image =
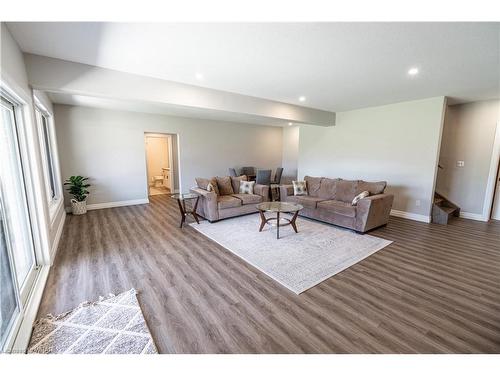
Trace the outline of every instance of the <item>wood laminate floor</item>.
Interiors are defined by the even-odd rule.
[[[68,216],[55,261],[50,273],[38,315],[57,314],[73,308],[85,300],[93,300],[110,292],[117,293],[135,287],[147,321],[160,352],[167,353],[500,353],[500,222],[485,223],[455,218],[448,226],[428,224],[392,217],[388,226],[370,233],[394,241],[391,245],[300,295],[296,295],[223,248],[189,227],[178,229],[179,215],[175,201],[164,195],[150,197],[151,204],[90,211],[84,216]]]

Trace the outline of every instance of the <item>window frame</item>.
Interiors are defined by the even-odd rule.
[[[33,97],[36,127],[39,143],[45,191],[45,197],[49,211],[50,224],[52,225],[54,221],[60,205],[62,204],[62,183],[60,174],[56,140],[55,133],[55,126],[52,113],[46,107],[38,97],[34,93]],[[54,196],[51,195],[52,187],[53,183]],[[43,119],[45,119],[45,132]]]
[[[45,251],[43,247],[39,229],[41,224],[37,215],[37,198],[34,194],[35,190],[35,185],[34,177],[28,172],[32,166],[34,156],[30,151],[30,136],[28,128],[32,123],[31,108],[29,99],[17,85],[8,82],[5,76],[0,79],[0,96],[8,102],[13,105],[13,109],[16,123],[16,131],[17,135],[16,144],[21,159],[23,180],[27,202],[27,212],[30,223],[31,235],[34,247],[34,262],[28,276],[20,286],[15,269],[15,261],[8,238],[9,233],[6,233],[7,249],[9,256],[9,260],[13,277],[18,304],[18,314],[10,324],[9,332],[0,350],[10,351],[13,345],[28,308],[33,289],[40,274],[41,264]]]

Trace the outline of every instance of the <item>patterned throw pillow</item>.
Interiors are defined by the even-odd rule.
[[[308,194],[306,181],[292,181],[294,190],[294,195],[297,196],[306,195]]]
[[[254,189],[255,181],[242,181],[244,180],[240,181],[239,193],[242,194],[254,194]]]
[[[369,196],[371,194],[367,191],[364,191],[362,192],[353,198],[352,205],[355,206],[357,205],[358,201],[364,198]]]

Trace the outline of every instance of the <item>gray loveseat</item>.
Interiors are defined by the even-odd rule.
[[[368,182],[360,180],[348,180],[306,176],[304,180],[306,181],[308,194],[304,196],[294,196],[292,185],[284,185],[280,187],[280,201],[294,202],[303,205],[304,209],[300,211],[299,215],[344,227],[363,233],[370,230],[388,223],[394,196],[390,194],[385,194],[386,181]],[[353,198],[363,191],[368,191],[371,195],[360,200],[356,205],[352,205]]]
[[[225,189],[220,184],[216,192],[212,189],[211,191],[207,190],[207,182],[217,184],[216,180],[222,178],[213,178],[209,180],[202,178],[196,178],[198,186],[190,189],[191,192],[200,195],[199,205],[198,203],[197,213],[209,221],[212,222],[231,217],[257,212],[256,204],[269,200],[269,186],[256,184],[254,186],[254,194],[239,194],[239,182],[242,178],[246,181],[246,176],[230,177],[231,181],[231,189],[227,185]]]

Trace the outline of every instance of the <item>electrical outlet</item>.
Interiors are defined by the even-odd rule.
[[[421,204],[421,201],[420,200],[416,200],[415,204],[418,208]]]
[[[457,161],[456,166],[459,167],[464,167],[465,163],[464,161],[459,161],[461,160]]]

